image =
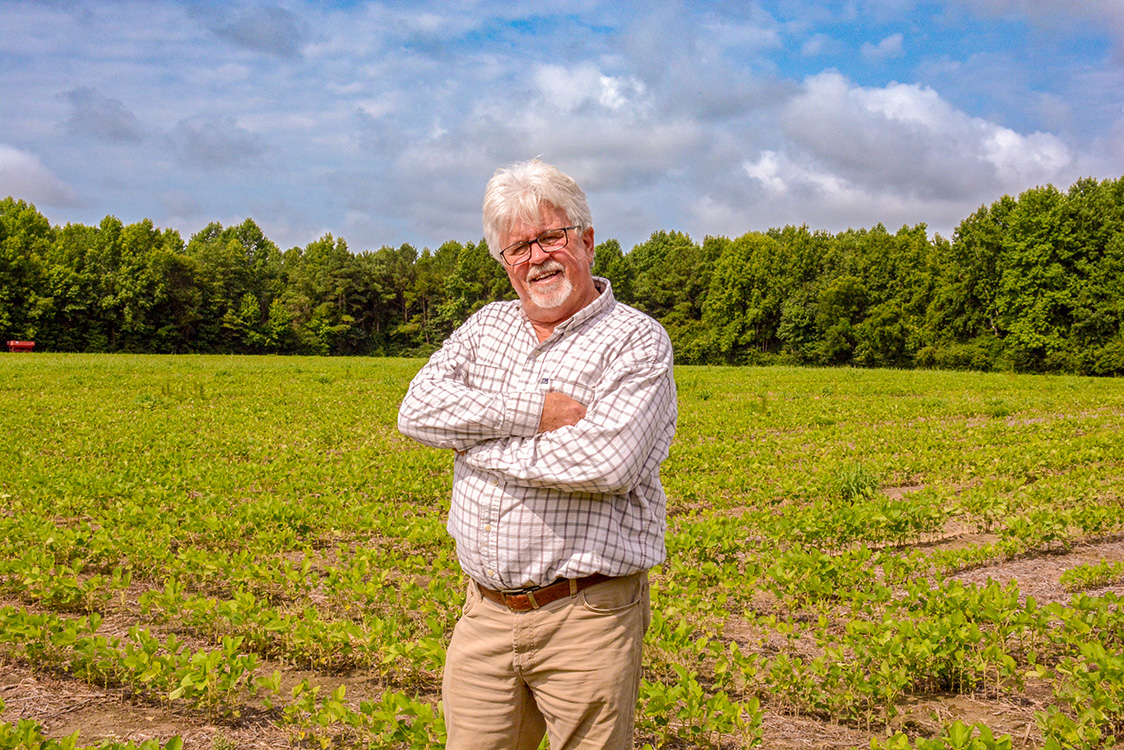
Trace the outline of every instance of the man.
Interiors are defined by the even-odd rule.
[[[677,416],[670,341],[658,322],[614,300],[608,280],[593,277],[594,231],[585,195],[570,176],[534,159],[497,171],[486,187],[483,213],[485,237],[492,254],[503,264],[519,300],[486,305],[455,332],[414,378],[399,411],[399,430],[424,444],[455,451],[449,530],[456,542],[459,562],[470,578],[464,609],[449,646],[442,688],[449,749],[535,750],[546,731],[552,749],[632,747],[643,638],[650,617],[647,570],[665,559],[665,499],[658,468],[667,455]]]

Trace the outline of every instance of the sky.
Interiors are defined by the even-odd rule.
[[[0,193],[33,203],[53,224],[97,224],[107,215],[179,230],[185,240],[214,220],[230,227],[250,217],[284,250],[332,233],[356,252],[409,243],[419,248],[480,240],[482,189],[497,167],[539,156],[575,177],[588,195],[598,242],[616,237],[627,250],[660,230],[732,237],[791,224],[829,231],[922,224],[945,237],[981,206],[1047,183],[1066,190],[1077,178],[1115,179],[1124,175],[1124,0],[853,0],[846,2],[593,2],[325,2],[0,0]]]

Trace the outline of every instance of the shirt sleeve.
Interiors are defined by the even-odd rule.
[[[461,458],[471,468],[500,475],[505,481],[519,485],[598,494],[625,494],[633,489],[647,472],[654,471],[665,457],[677,416],[670,343],[664,334],[653,356],[623,359],[607,370],[583,419],[576,424],[545,433],[494,439],[478,443]]]
[[[470,387],[467,376],[468,368],[473,359],[470,322],[465,324],[451,335],[413,379],[399,410],[397,427],[401,433],[426,445],[463,451],[482,441],[503,437],[534,435],[538,427],[544,402],[544,394],[535,391],[493,392]]]

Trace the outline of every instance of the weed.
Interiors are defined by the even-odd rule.
[[[880,480],[874,472],[861,463],[853,463],[840,468],[835,474],[833,480],[833,486],[836,496],[845,501],[852,502],[859,499],[873,498],[880,488]]]

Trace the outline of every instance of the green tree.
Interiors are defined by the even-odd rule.
[[[925,316],[933,293],[933,281],[935,274],[933,248],[924,225],[904,226],[894,235],[889,234],[881,224],[871,230],[855,233],[861,260],[859,265],[868,297],[868,304],[865,316],[856,326],[855,363],[866,366],[909,366],[924,339]]]
[[[775,335],[779,352],[786,357],[799,363],[819,362],[818,345],[821,333],[817,326],[817,315],[819,304],[819,289],[825,278],[825,264],[835,251],[836,238],[826,232],[810,230],[806,225],[798,227],[790,225],[780,229],[772,229],[766,234],[780,245],[782,251],[771,267],[774,275],[770,282],[773,296],[768,305],[776,320]]]
[[[632,303],[639,309],[658,319],[663,320],[684,302],[691,304],[689,300],[690,290],[684,286],[699,286],[692,277],[701,256],[700,249],[685,233],[660,231],[652,234],[649,240],[634,247],[627,257],[632,279]]]
[[[770,236],[760,233],[749,233],[734,240],[723,248],[714,268],[702,318],[712,337],[716,353],[729,362],[740,362],[756,353],[766,352],[779,343],[776,334],[785,295],[778,288],[776,271],[784,256],[784,247]]]
[[[1067,369],[1096,375],[1124,374],[1124,179],[1097,181],[1087,177],[1076,182],[1067,193],[1065,204],[1066,222],[1072,229],[1074,262],[1072,272],[1075,279],[1070,305],[1071,324],[1066,334]]]
[[[148,350],[165,353],[199,352],[203,350],[196,338],[196,332],[202,320],[203,291],[198,282],[199,270],[194,261],[176,249],[179,237],[175,235],[148,257],[146,272],[152,281],[153,304],[149,312],[148,319],[153,330],[152,337]]]
[[[441,246],[451,245],[450,250],[457,249],[456,263],[445,282],[445,299],[438,312],[440,327],[450,331],[464,322],[472,314],[490,302],[506,299],[512,299],[516,296],[502,264],[493,258],[484,242],[467,244],[462,247],[456,242]]]
[[[614,297],[619,301],[629,304],[633,304],[633,270],[619,243],[616,239],[610,239],[596,245],[594,265],[592,270],[594,275],[608,279],[612,286]]]
[[[996,308],[1004,240],[1016,202],[1008,195],[989,206],[984,206],[961,223],[954,232],[952,243],[942,243],[935,267],[935,281],[923,325],[924,349],[918,354],[922,364],[958,368],[989,369],[997,365],[1003,343]]]
[[[191,237],[184,252],[195,263],[201,289],[203,312],[196,336],[207,348],[221,351],[256,352],[270,349],[265,331],[272,301],[281,293],[281,256],[277,247],[252,220],[248,219],[238,225],[224,229],[218,222],[213,222]],[[247,294],[254,300],[257,309],[247,305]]]
[[[831,280],[820,292],[816,317],[817,326],[821,333],[818,345],[818,361],[825,364],[845,364],[852,360],[858,339],[857,325],[865,316],[868,303],[868,292],[862,280],[854,275],[844,275]]]
[[[55,242],[51,249],[50,269],[48,282],[53,303],[49,320],[43,322],[49,331],[46,335],[56,349],[66,351],[106,351],[109,342],[108,321],[101,305],[103,277],[97,271],[92,250],[97,242],[98,228],[77,224],[69,224],[57,231]]]
[[[164,351],[173,351],[175,347],[174,326],[167,316],[170,306],[171,296],[168,282],[184,244],[176,230],[161,230],[156,228],[151,220],[146,219],[123,227],[118,236],[117,256],[119,261],[114,289],[113,304],[120,321],[117,348],[124,351],[139,352],[152,352],[161,348],[157,333],[163,329],[169,340]]]
[[[447,242],[435,252],[426,248],[416,260],[414,282],[407,292],[407,304],[413,313],[398,330],[407,336],[413,347],[422,353],[435,349],[452,331],[451,320],[440,313],[446,302],[446,281],[450,278],[461,251],[459,243]]]
[[[292,248],[283,255],[281,272],[286,285],[282,299],[301,351],[320,354],[360,353],[367,346],[354,315],[366,309],[367,299],[362,266],[350,252],[344,239],[327,234],[302,248]],[[271,314],[270,320],[281,320],[281,314]]]
[[[33,205],[8,197],[0,201],[0,334],[6,339],[36,339],[39,331],[39,321],[49,315],[53,302],[47,282],[50,274],[46,259],[55,235],[48,221]],[[41,341],[46,347],[50,349],[52,341]]]
[[[1055,365],[1064,362],[1066,346],[1065,337],[1072,323],[1071,310],[1082,279],[1074,274],[1077,247],[1071,223],[1064,209],[1065,197],[1052,186],[1024,192],[1008,216],[1009,224],[1001,242],[1001,260],[999,280],[994,303],[997,326],[1005,335],[1006,348],[1018,369],[1049,370],[1050,359],[1056,359]]]

